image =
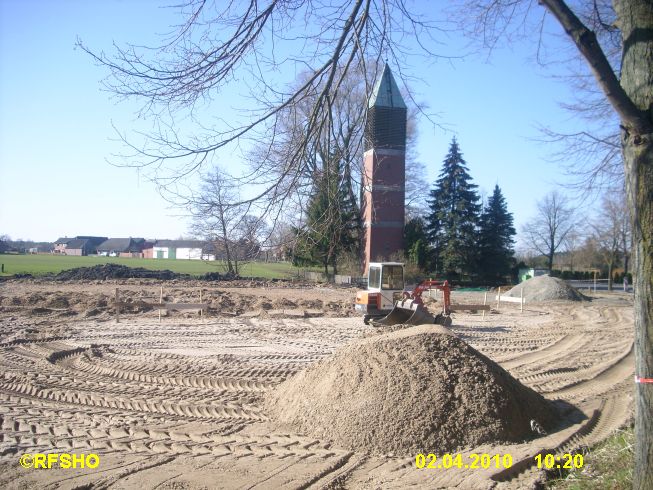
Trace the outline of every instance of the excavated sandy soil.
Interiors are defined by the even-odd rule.
[[[158,300],[158,283],[139,281],[88,283],[53,283],[25,280],[0,282],[0,488],[390,488],[529,488],[544,476],[533,464],[533,456],[545,448],[560,454],[600,441],[632,418],[633,335],[632,304],[629,297],[615,293],[586,302],[527,303],[523,313],[512,303],[488,314],[455,313],[451,331],[522,383],[554,403],[560,413],[558,424],[545,435],[536,434],[517,442],[489,442],[457,448],[465,463],[471,462],[471,453],[513,456],[512,469],[463,467],[416,469],[414,455],[391,455],[338,444],[271,421],[263,399],[285,380],[367,336],[373,331],[351,312],[354,289],[270,287],[221,284],[217,287],[205,287],[202,296],[212,304],[208,317],[199,318],[196,313],[173,313],[159,324],[157,312],[136,306],[116,324],[112,315],[112,298],[117,285],[132,302]],[[18,464],[21,454],[52,453],[98,454],[102,461],[97,469],[24,469]],[[168,301],[197,301],[198,284],[177,282],[163,286]],[[453,293],[453,302],[481,303],[482,293]],[[426,366],[421,391],[437,390],[437,382],[429,382]],[[418,417],[406,433],[423,430]],[[480,420],[466,422],[471,432],[479,429]],[[431,447],[429,451],[442,456],[442,447]]]
[[[142,279],[84,281],[63,283],[52,280],[11,281],[3,286],[0,282],[0,313],[15,313],[34,317],[61,318],[91,318],[106,320],[115,317],[114,298],[118,288],[122,313],[140,313],[139,318],[158,318],[158,312],[151,305],[160,301],[174,303],[199,303],[201,298],[203,303],[208,304],[208,314],[224,316],[269,317],[353,316],[352,299],[352,289],[346,288],[338,289],[310,286],[309,290],[302,284],[238,280],[227,282],[218,282],[213,285],[203,281],[186,281],[176,280],[164,282]],[[189,313],[182,316],[194,319],[198,315]]]

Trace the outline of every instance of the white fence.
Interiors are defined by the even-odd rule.
[[[351,284],[352,282],[352,277],[347,275],[335,275],[334,278],[334,282],[337,284]]]
[[[303,273],[305,279],[310,281],[317,282],[326,282],[325,274],[321,273],[308,271],[304,271]]]
[[[335,276],[331,276],[335,284],[342,285],[362,284],[366,282],[366,278],[347,275],[336,274]],[[299,276],[304,278],[305,280],[315,282],[328,282],[328,281],[324,273],[319,272],[305,271],[300,271]]]
[[[519,303],[520,307],[520,311],[524,312],[523,311],[524,306],[525,302],[524,296],[524,290],[523,286],[520,290],[520,297],[502,296],[501,293],[501,289],[499,286],[497,293],[495,297],[497,310],[499,310],[501,302],[515,303]]]

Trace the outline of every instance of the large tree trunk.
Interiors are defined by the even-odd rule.
[[[233,275],[234,271],[234,270],[232,262],[232,256],[227,237],[226,230],[223,226],[224,232],[223,230],[225,252],[227,263],[227,272]]]
[[[622,125],[622,140],[628,203],[631,214],[633,241],[633,271],[635,326],[635,374],[640,378],[653,378],[653,155],[653,104],[653,3],[649,0],[615,0],[614,4],[623,38],[624,48],[623,54],[621,84],[627,94],[649,122],[648,131],[633,131],[626,123]],[[633,485],[636,490],[650,490],[653,486],[653,383],[636,383],[635,464]]]
[[[623,141],[629,203],[633,225],[633,273],[635,326],[635,375],[641,378],[653,378],[653,190],[653,134],[648,134],[637,145],[625,134]],[[636,436],[634,489],[653,489],[653,384],[636,383]]]
[[[633,224],[634,251],[633,258],[633,272],[635,327],[635,375],[641,378],[653,378],[653,188],[653,133],[646,136],[646,142],[636,145],[626,136],[624,140],[624,156],[626,171],[629,202]],[[636,436],[634,489],[653,489],[653,384],[636,383],[636,406]]]

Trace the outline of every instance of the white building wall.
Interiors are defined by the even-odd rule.
[[[202,248],[177,248],[176,259],[197,260],[201,260],[202,256]]]
[[[154,259],[158,258],[158,251],[163,251],[163,258],[167,259],[168,257],[168,247],[160,247],[154,246],[153,249],[153,257]]]

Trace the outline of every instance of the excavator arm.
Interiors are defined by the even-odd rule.
[[[415,288],[412,292],[408,292],[408,298],[419,304],[424,304],[421,297],[424,292],[430,289],[437,289],[443,291],[443,314],[450,315],[450,294],[451,290],[448,281],[437,281],[429,279],[424,281],[415,287]]]

